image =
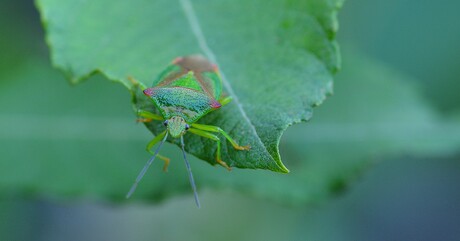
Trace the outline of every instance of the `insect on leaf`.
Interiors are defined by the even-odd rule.
[[[168,0],[150,1],[145,0],[123,1],[112,1],[104,0],[91,2],[83,1],[37,0],[47,31],[47,39],[50,46],[54,65],[63,70],[70,80],[75,83],[82,81],[92,73],[99,72],[111,80],[121,83],[134,92],[134,102],[137,108],[155,109],[153,105],[126,77],[133,76],[145,86],[150,86],[175,57],[200,54],[219,66],[223,82],[223,94],[233,97],[233,102],[201,118],[198,123],[219,126],[238,142],[253,147],[249,152],[236,151],[222,136],[222,159],[231,166],[242,168],[267,169],[278,172],[289,172],[281,160],[278,146],[282,133],[288,126],[311,118],[313,106],[320,105],[332,90],[332,76],[339,67],[338,49],[334,38],[337,27],[336,14],[343,1],[337,0],[326,1],[320,0],[305,1],[301,0],[280,1],[246,0],[227,1],[181,0],[176,2]],[[210,163],[215,164],[216,145],[210,140],[187,133],[184,137],[186,151]],[[146,125],[155,135],[164,130],[161,123],[154,123]],[[94,16],[101,16],[95,21]]]

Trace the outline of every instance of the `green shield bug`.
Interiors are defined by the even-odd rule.
[[[185,153],[183,135],[188,132],[194,134],[216,141],[217,146],[216,157],[216,162],[231,171],[229,166],[221,159],[221,142],[219,137],[213,133],[220,133],[230,142],[235,149],[240,150],[249,150],[250,146],[239,146],[224,130],[215,126],[194,123],[199,119],[210,112],[215,110],[229,103],[233,99],[229,96],[225,97],[222,96],[222,80],[216,65],[211,63],[203,57],[199,56],[187,56],[176,58],[159,76],[154,82],[151,88],[147,88],[143,89],[143,93],[152,100],[154,104],[158,109],[161,115],[156,114],[145,110],[138,110],[138,114],[141,122],[162,121],[167,128],[148,143],[147,148],[153,155],[147,162],[137,177],[133,185],[127,195],[127,199],[131,196],[149,167],[157,156],[165,161],[164,171],[169,163],[169,159],[163,156],[159,155],[159,150],[169,135],[174,138],[180,138],[183,155],[197,206],[200,207],[200,205],[191,169]],[[158,143],[160,143],[155,152],[151,152],[151,148]],[[133,82],[138,83],[134,79],[130,78]]]

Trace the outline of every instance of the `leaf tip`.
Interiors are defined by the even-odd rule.
[[[288,168],[287,170],[287,167],[281,162],[279,162],[277,166],[277,169],[273,171],[279,172],[285,174],[289,173],[290,172]]]

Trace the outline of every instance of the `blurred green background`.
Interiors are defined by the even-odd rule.
[[[145,160],[144,146],[150,136],[142,125],[135,125],[128,92],[120,85],[107,83],[100,75],[78,86],[70,86],[60,72],[51,67],[38,14],[32,1],[2,0],[0,7],[0,169],[10,171],[0,177],[0,240],[304,240],[460,240],[460,168],[458,147],[460,143],[460,100],[459,89],[460,63],[456,58],[459,54],[460,31],[456,10],[460,5],[457,1],[422,2],[413,0],[397,1],[347,1],[339,15],[341,29],[338,36],[343,52],[343,70],[336,76],[335,94],[316,110],[313,120],[290,128],[282,138],[281,153],[294,176],[297,163],[289,160],[321,160],[340,167],[342,158],[360,163],[355,175],[344,177],[330,187],[332,195],[307,205],[293,205],[228,188],[200,189],[204,209],[194,208],[191,194],[170,197],[159,204],[133,202],[113,203],[97,199],[98,189],[84,178],[91,169],[80,170],[79,161],[106,160],[107,173],[124,172],[110,168],[110,160],[118,158]],[[77,182],[72,187],[59,185],[60,172],[69,169]],[[343,114],[337,123],[350,125],[331,125],[331,110],[342,110]],[[176,147],[168,145],[166,152],[173,159],[181,159]],[[210,166],[193,158],[194,170]],[[46,184],[49,189],[42,190],[32,184],[37,180]],[[45,169],[41,163],[53,163],[55,170]],[[76,198],[85,184],[90,191]],[[97,173],[101,182],[110,177]],[[328,153],[340,150],[341,156]],[[383,128],[377,120],[387,121]],[[172,177],[183,173],[169,172]],[[143,181],[154,182],[155,176]],[[135,168],[127,161],[126,168]],[[365,124],[371,119],[375,125]],[[126,178],[127,186],[132,178]]]

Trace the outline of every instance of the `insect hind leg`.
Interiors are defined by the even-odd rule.
[[[217,132],[223,135],[232,145],[236,150],[249,150],[251,147],[248,145],[244,146],[240,146],[231,136],[219,127],[215,126],[199,124],[193,124],[193,128],[195,128],[204,131]]]
[[[229,171],[231,171],[231,167],[228,166],[226,162],[222,161],[221,156],[221,143],[220,138],[215,135],[211,133],[202,130],[191,128],[188,131],[194,134],[199,135],[203,137],[211,139],[217,142],[217,143],[216,162],[225,168]]]

